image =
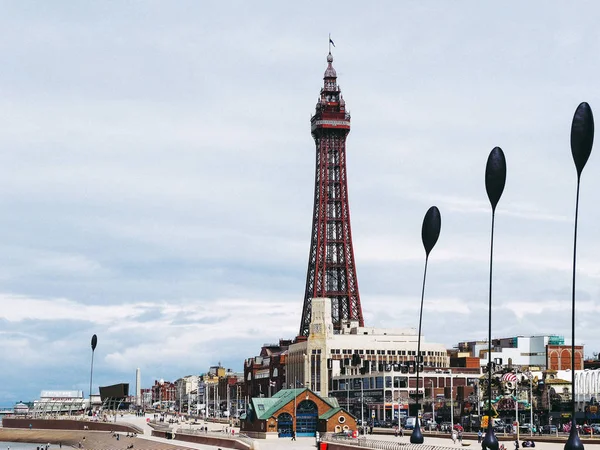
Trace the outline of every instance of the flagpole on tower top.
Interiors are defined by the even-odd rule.
[[[331,46],[333,45],[335,48],[335,44],[331,38],[331,34],[329,32],[329,52],[331,55]]]

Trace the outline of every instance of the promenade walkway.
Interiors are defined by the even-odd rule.
[[[80,441],[86,450],[125,450],[129,447],[135,450],[218,450],[216,446],[191,443],[155,437],[151,436],[152,429],[148,424],[145,418],[132,415],[125,415],[117,418],[117,423],[129,423],[139,426],[145,432],[134,439],[121,432],[119,441],[108,432],[94,431],[29,430],[25,429],[0,429],[0,441],[20,441],[46,443],[51,442],[63,442],[63,448],[77,448]],[[290,438],[257,440],[258,450],[313,450],[317,447],[315,438],[304,438],[299,437],[294,442]],[[426,435],[423,449],[433,446],[446,449],[479,450],[481,448],[476,439],[464,439],[462,446],[458,442],[454,444],[447,434],[434,437]],[[410,445],[408,435],[404,437],[396,437],[392,434],[367,435],[366,440],[402,444],[397,447],[412,450],[420,447]],[[563,450],[564,442],[553,443],[535,440],[536,446],[534,450]],[[201,426],[207,426],[209,431],[219,434],[226,427],[221,424],[206,423],[202,422]],[[199,428],[199,426],[181,423],[172,425],[176,432],[182,432],[187,429]],[[584,443],[586,450],[600,450],[600,438],[597,443]],[[507,450],[514,450],[513,442],[509,441],[502,441]],[[59,445],[52,445],[51,449],[57,449]],[[235,435],[239,434],[239,429],[235,428]],[[30,440],[33,435],[37,436],[36,440]],[[18,440],[15,436],[22,436]]]

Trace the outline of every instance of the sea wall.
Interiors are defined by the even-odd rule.
[[[51,419],[17,418],[5,417],[2,422],[4,428],[20,428],[66,430],[73,430],[114,431],[134,433],[139,434],[143,432],[139,427],[132,425],[127,425],[122,423],[102,422],[89,421],[85,420],[61,419]]]
[[[252,447],[250,444],[231,438],[218,437],[207,435],[200,435],[202,434],[195,435],[175,433],[174,438],[173,437],[172,432],[161,430],[152,430],[152,436],[170,439],[174,439],[176,441],[181,441],[209,445],[219,447],[230,448],[240,450],[257,450],[256,446]]]

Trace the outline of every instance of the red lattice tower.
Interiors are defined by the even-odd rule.
[[[346,110],[344,100],[337,82],[337,74],[332,65],[333,58],[330,52],[327,57],[328,66],[324,75],[324,86],[321,90],[315,114],[311,119],[311,132],[316,144],[316,158],[315,189],[312,232],[305,294],[299,336],[308,336],[311,317],[311,304],[313,298],[329,297],[332,303],[332,320],[336,333],[340,330],[343,322],[350,320],[358,321],[360,326],[364,326],[357,279],[351,232],[346,165],[346,138],[350,130],[350,115]]]

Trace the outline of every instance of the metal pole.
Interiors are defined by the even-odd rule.
[[[208,413],[209,411],[208,407],[209,395],[208,397],[209,389],[208,384],[204,381],[203,380],[204,387],[204,391],[203,398],[205,405],[205,421],[208,417]]]
[[[349,378],[346,379],[347,395],[347,411],[350,412],[350,408],[349,393]],[[384,392],[384,397],[385,395],[385,390]],[[385,402],[385,397],[384,400]]]
[[[529,378],[530,384],[530,436],[533,436],[533,406],[532,387],[532,377]]]
[[[481,423],[480,404],[480,393],[479,380],[478,380],[476,385],[477,393],[477,407],[478,419],[480,422]]]
[[[519,438],[519,427],[518,404],[518,377],[516,381],[515,392],[515,427],[516,425],[515,435],[517,439],[518,442]],[[517,373],[517,369],[515,366],[515,376]]]
[[[92,350],[91,368],[90,375],[90,386],[89,395],[90,401],[89,408],[90,406],[90,411],[92,411],[92,397],[91,399],[92,393],[92,386],[93,370],[94,350]]]
[[[365,427],[364,426],[364,393],[363,386],[364,382],[364,378],[365,377],[361,378],[361,426]]]
[[[451,397],[450,401],[451,409],[451,433],[454,429],[454,408],[453,401],[454,403],[453,386],[453,374],[452,369],[449,369],[450,373],[451,391],[450,395]]]
[[[432,388],[432,420],[435,427],[435,394],[433,384],[433,380],[430,380],[430,381]]]

